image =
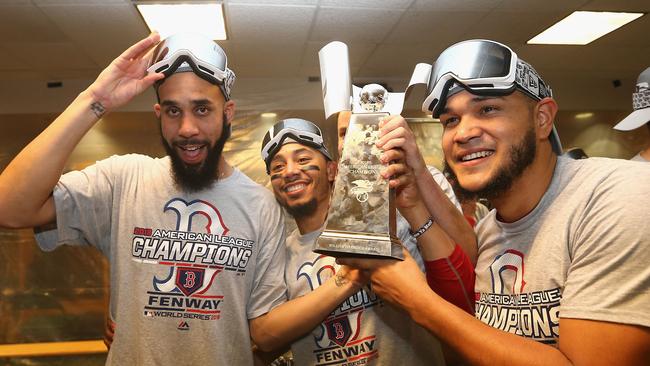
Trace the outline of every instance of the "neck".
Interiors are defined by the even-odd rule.
[[[228,163],[223,156],[221,156],[218,163],[218,170],[217,174],[218,174],[217,180],[223,179],[228,177],[232,174],[234,170],[232,166],[228,164]]]
[[[550,150],[543,151],[545,152],[538,151],[538,158],[517,178],[509,190],[498,198],[492,200],[492,204],[496,208],[499,219],[504,222],[514,222],[522,218],[533,210],[540,201],[550,185],[557,160],[557,156]]]
[[[323,225],[327,216],[329,203],[329,196],[326,201],[322,202],[318,202],[317,208],[313,214],[295,218],[296,224],[301,235],[303,235],[320,229]]]

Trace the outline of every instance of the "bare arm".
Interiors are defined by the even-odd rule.
[[[289,301],[275,308],[263,315],[249,321],[251,337],[259,349],[267,352],[286,345],[315,328],[321,322],[340,304],[346,299],[360,290],[361,286],[359,271],[341,267],[334,276],[327,280],[324,284],[307,294]]]
[[[407,255],[406,261],[374,261],[350,259],[340,261],[356,267],[371,269],[373,290],[384,299],[395,305],[404,309],[418,323],[437,337],[469,364],[480,365],[520,364],[525,365],[650,365],[650,329],[643,327],[597,321],[561,318],[560,323],[561,335],[558,348],[547,345],[490,327],[453,305],[445,301],[428,288],[426,281],[413,260]]]
[[[458,243],[469,257],[472,263],[476,263],[477,251],[477,241],[473,230],[462,214],[450,200],[431,175],[415,142],[415,137],[402,116],[392,116],[380,124],[381,128],[380,133],[381,137],[377,145],[384,150],[399,149],[404,151],[406,164],[412,169],[420,194],[421,199],[434,220],[453,242]]]
[[[96,81],[84,91],[66,108],[64,112],[16,156],[0,176],[0,227],[19,228],[38,226],[52,222],[55,218],[55,208],[51,193],[62,173],[66,161],[75,147],[88,130],[99,120],[103,114],[126,103],[161,78],[162,74],[146,75],[147,53],[159,40],[158,34],[152,34],[131,47],[109,65],[99,76]]]

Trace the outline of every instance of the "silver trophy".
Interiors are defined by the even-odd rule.
[[[361,88],[351,85],[347,46],[340,42],[333,42],[322,48],[319,54],[326,117],[343,110],[352,111],[343,146],[343,151],[338,163],[338,173],[336,177],[325,228],[314,247],[315,252],[337,257],[348,257],[353,256],[394,258],[403,259],[402,246],[396,236],[396,213],[394,203],[394,191],[388,187],[388,181],[382,178],[379,173],[384,167],[379,158],[382,152],[375,144],[379,137],[378,123],[390,114],[400,114],[403,107],[404,93],[389,93],[383,86],[376,84],[369,84]]]

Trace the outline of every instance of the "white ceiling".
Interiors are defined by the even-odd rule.
[[[631,92],[638,74],[650,64],[650,15],[646,15],[587,46],[551,46],[525,45],[526,41],[575,10],[606,10],[650,12],[650,0],[359,0],[355,1],[333,0],[223,0],[229,39],[220,43],[229,56],[229,64],[238,75],[234,96],[242,109],[320,109],[322,105],[319,82],[307,82],[308,76],[319,76],[317,51],[330,40],[346,41],[350,49],[352,75],[358,84],[374,81],[384,82],[396,90],[402,89],[417,62],[432,62],[439,52],[452,43],[469,38],[487,38],[507,43],[522,57],[533,64],[553,88],[561,106],[567,109],[631,109]],[[135,1],[123,0],[0,0],[0,113],[58,112],[98,74],[100,70],[127,47],[148,33],[146,26],[135,8]],[[127,110],[149,110],[153,96],[149,93],[134,102]],[[63,88],[46,89],[47,81],[63,81]],[[612,80],[621,80],[622,86],[615,88]]]

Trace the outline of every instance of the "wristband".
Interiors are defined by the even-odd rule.
[[[416,239],[425,233],[433,224],[433,219],[429,217],[428,221],[423,224],[418,230],[414,231],[409,230],[409,233]]]

